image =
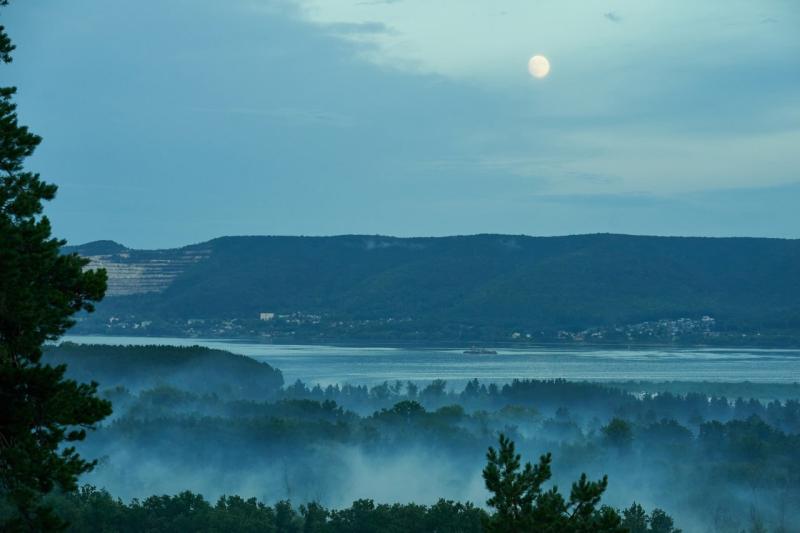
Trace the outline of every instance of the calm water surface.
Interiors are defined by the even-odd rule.
[[[187,346],[197,345],[226,350],[266,362],[282,370],[287,384],[299,379],[307,383],[330,384],[334,383],[373,384],[388,380],[425,381],[444,378],[452,386],[462,386],[469,379],[504,382],[517,378],[565,378],[575,380],[607,381],[612,380],[749,381],[771,383],[800,382],[800,350],[767,349],[677,348],[602,349],[551,348],[498,349],[498,355],[466,355],[459,349],[391,348],[261,344],[249,341],[148,337],[66,336],[62,340],[80,343],[119,345],[164,345]]]

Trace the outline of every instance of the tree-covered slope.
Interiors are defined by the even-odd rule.
[[[197,261],[187,262],[162,291],[110,297],[100,306],[101,317],[115,312],[167,318],[257,318],[259,312],[322,314],[352,319],[412,318],[429,322],[491,324],[530,324],[541,328],[574,327],[633,323],[656,319],[710,315],[730,325],[755,328],[790,329],[800,328],[800,240],[737,238],[673,238],[599,234],[548,238],[501,235],[483,235],[434,238],[398,238],[374,236],[305,237],[226,237],[177,250],[159,252],[159,262],[202,251]],[[92,243],[69,249],[105,262],[130,262],[154,252],[123,250]],[[96,256],[98,248],[109,253]]]
[[[64,342],[57,346],[50,345],[45,348],[44,360],[51,365],[67,364],[67,377],[81,381],[96,381],[106,388],[121,386],[134,390],[160,386],[179,387],[199,393],[216,393],[223,391],[242,397],[267,398],[283,386],[283,377],[281,372],[267,364],[248,357],[224,351],[195,346],[187,347],[165,346],[121,346],[87,345]]]

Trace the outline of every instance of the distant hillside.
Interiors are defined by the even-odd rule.
[[[196,320],[258,319],[259,313],[316,315],[344,320],[367,321],[405,320],[432,328],[453,324],[550,330],[637,323],[666,318],[713,316],[724,328],[748,330],[800,330],[800,240],[737,238],[672,238],[599,234],[548,238],[504,235],[483,235],[434,238],[399,238],[375,236],[305,237],[226,237],[179,249],[154,251],[129,250],[108,241],[64,249],[90,257],[95,265],[109,269],[111,289],[98,314],[81,327],[106,321],[112,316],[134,316],[145,322]]]
[[[275,393],[283,384],[282,372],[265,363],[243,356],[224,351],[201,347],[80,345],[71,343],[63,343],[57,346],[46,346],[44,361],[51,364],[67,364],[67,376],[81,382],[97,381],[105,388],[123,386],[135,391],[165,385],[176,387],[202,394],[226,390],[237,397],[254,398],[265,398]]]

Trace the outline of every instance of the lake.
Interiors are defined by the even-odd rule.
[[[652,348],[618,349],[561,347],[557,348],[530,348],[498,349],[498,355],[463,354],[462,349],[357,347],[263,344],[250,341],[156,337],[123,337],[67,335],[61,340],[78,343],[116,345],[164,345],[187,346],[197,345],[225,350],[266,362],[282,371],[288,384],[300,379],[307,383],[326,385],[335,383],[374,384],[389,380],[429,381],[435,379],[446,379],[449,385],[461,388],[467,380],[474,378],[489,382],[507,382],[516,378],[564,378],[572,380],[608,381],[631,380],[666,381],[695,381],[781,383],[800,382],[800,349],[710,348]]]

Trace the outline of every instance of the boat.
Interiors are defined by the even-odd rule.
[[[463,354],[490,355],[497,355],[497,351],[485,348],[473,347],[463,351]]]

